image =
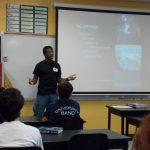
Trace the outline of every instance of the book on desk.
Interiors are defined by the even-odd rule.
[[[39,126],[40,133],[47,134],[60,134],[63,130],[63,128],[61,127],[53,127],[41,126],[40,128]]]
[[[149,105],[137,103],[128,103],[127,105],[133,108],[147,108],[148,106]]]

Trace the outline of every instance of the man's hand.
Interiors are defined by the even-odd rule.
[[[67,77],[67,79],[68,81],[73,80],[77,79],[76,78],[76,74],[74,74]]]
[[[30,77],[28,82],[30,85],[34,85],[34,83],[32,79]]]
[[[47,117],[43,117],[42,120],[42,122],[48,121],[48,118]]]
[[[28,83],[31,85],[35,85],[37,83],[38,79],[38,78],[35,74],[32,80],[30,77]]]

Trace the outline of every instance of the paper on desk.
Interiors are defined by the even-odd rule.
[[[111,107],[116,108],[121,108],[125,109],[128,108],[132,108],[132,107],[124,105],[114,105]]]

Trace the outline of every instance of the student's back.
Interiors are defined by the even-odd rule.
[[[4,122],[1,124],[0,125],[0,147],[24,147],[28,146],[28,147],[32,146],[36,146],[41,147],[42,145],[42,143],[41,136],[38,130],[34,127],[27,125],[26,125],[18,120],[19,121]]]
[[[46,111],[43,115],[43,121],[45,120],[49,120],[51,122],[55,122],[57,119],[65,117],[80,117],[80,107],[78,103],[79,102],[73,101],[75,100],[70,99],[71,94],[73,90],[73,89],[72,85],[68,82],[64,82],[60,83],[57,87],[57,91],[59,96],[59,100],[57,101],[53,104],[49,105],[49,106],[46,110]]]
[[[0,127],[0,147],[17,147],[36,146],[43,148],[42,140],[39,130],[34,127],[26,125],[23,123],[19,121],[20,113],[21,110],[24,104],[24,99],[20,92],[17,89],[11,88],[3,91],[0,96],[0,118],[1,122]]]
[[[49,106],[43,116],[49,118],[47,119],[51,122],[55,122],[57,119],[65,117],[80,117],[80,108],[79,104],[75,101],[70,99],[65,100],[61,100],[61,99],[57,101],[56,102],[56,103],[49,105]]]

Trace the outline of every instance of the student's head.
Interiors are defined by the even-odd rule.
[[[0,98],[0,112],[1,122],[6,121],[11,122],[9,121],[14,121],[16,119],[20,116],[20,112],[24,104],[24,100],[23,96],[22,96],[20,91],[14,88],[9,88],[5,90],[1,93]]]
[[[150,150],[150,114],[146,115],[148,116],[145,116],[141,123],[141,124],[135,135],[134,144],[136,150]]]
[[[54,51],[53,53],[53,48],[50,46],[45,46],[43,49],[43,53],[46,59],[48,60],[52,60],[53,59]]]
[[[73,87],[70,82],[62,82],[58,84],[57,89],[58,94],[60,99],[67,99],[71,96],[73,89]]]

